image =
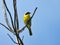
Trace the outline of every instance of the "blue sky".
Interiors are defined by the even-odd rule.
[[[32,28],[31,26],[33,34],[34,35],[30,36],[29,35],[27,28],[26,28],[24,32],[20,34],[21,37],[24,36],[24,40],[23,41],[25,45],[60,45],[60,0],[17,0],[17,7],[19,19],[20,30],[24,25],[23,18],[24,13],[28,11],[32,12],[30,13],[32,14],[36,6],[37,8],[38,6],[37,13],[36,11],[35,15],[32,20]],[[8,32],[14,39],[15,40],[16,40],[14,35],[3,27],[1,25],[0,28],[0,45],[15,45],[10,39],[7,35]],[[3,12],[2,9],[2,0],[0,0],[0,22],[1,22],[6,25],[4,18]],[[11,13],[12,13],[12,18],[14,13],[13,10],[12,0],[6,0],[7,5]]]

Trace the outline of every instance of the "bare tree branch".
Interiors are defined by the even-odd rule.
[[[30,21],[33,17],[38,7],[36,7],[30,19]]]
[[[17,9],[16,4],[16,0],[13,0],[13,4],[14,10],[14,25],[17,31],[19,28],[19,23],[18,18]]]
[[[7,34],[12,41],[16,44],[19,44],[15,42],[12,37],[8,34]]]
[[[16,31],[19,29],[19,25],[18,21],[19,23],[18,18],[16,5],[16,0],[13,0],[13,4],[14,10],[14,27],[15,25],[14,30],[15,31],[17,40],[19,45],[24,45],[20,37],[19,36],[18,32]]]
[[[1,25],[14,34],[15,34],[14,31],[10,30],[8,27],[1,23],[0,24]]]
[[[36,7],[31,17],[27,22],[27,23],[24,27],[19,30],[18,29],[18,33],[23,32],[29,21],[32,20],[33,17],[38,7]]]
[[[9,28],[12,33],[13,31],[13,29],[12,29],[8,20],[6,12],[6,8],[4,4],[5,3],[4,0],[3,0],[2,4],[3,2],[3,8],[4,16],[6,23]]]
[[[12,26],[14,29],[13,20],[11,14],[5,2],[5,0],[3,0],[3,3],[5,7],[3,8],[6,8],[9,14],[11,20]]]
[[[17,41],[19,45],[24,45],[19,35],[20,34],[16,34]]]

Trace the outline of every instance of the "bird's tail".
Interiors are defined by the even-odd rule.
[[[32,32],[31,28],[28,28],[29,32],[29,35],[32,36]]]

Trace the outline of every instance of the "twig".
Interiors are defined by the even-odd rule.
[[[5,0],[3,0],[3,3],[9,14],[11,21],[13,29],[14,28],[13,21],[11,14],[5,2]]]
[[[19,45],[24,45],[20,37],[19,38],[19,34],[16,34],[16,37]]]
[[[13,4],[14,10],[14,25],[17,31],[19,28],[19,24],[18,17],[16,5],[16,0],[13,0]]]
[[[16,5],[16,0],[13,0],[13,4],[14,10],[14,32],[16,33],[16,37],[19,45],[22,45],[20,44],[24,45],[20,37],[19,36],[18,32],[17,31],[19,28],[18,18]]]
[[[8,34],[7,34],[12,41],[16,44],[19,44],[15,42],[12,37]]]
[[[9,29],[8,27],[1,23],[0,24],[1,25],[14,34],[16,33],[14,31]]]
[[[5,4],[6,6],[5,0],[2,1],[3,6],[4,16],[6,23],[10,30],[11,31],[13,31],[13,29],[12,29],[8,20],[6,12],[6,9]]]
[[[33,17],[38,7],[36,7],[30,19],[30,21]]]

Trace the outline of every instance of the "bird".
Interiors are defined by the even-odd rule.
[[[31,30],[31,20],[30,21],[28,21],[30,19],[30,12],[26,12],[23,17],[24,23],[26,25],[27,24],[27,26],[26,26],[28,28],[29,34],[30,36],[32,36],[32,30]],[[27,23],[28,22],[28,23]]]

